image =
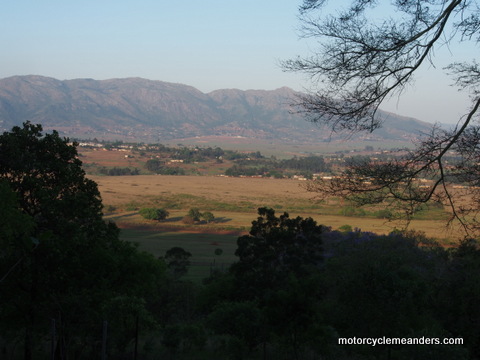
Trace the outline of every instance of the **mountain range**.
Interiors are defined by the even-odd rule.
[[[143,141],[148,142],[207,136],[225,136],[308,143],[333,140],[345,137],[340,134],[334,134],[307,121],[299,114],[292,111],[291,103],[295,102],[296,92],[286,87],[273,90],[251,90],[225,89],[204,93],[191,86],[139,78],[131,78],[104,80],[83,79],[63,80],[34,75],[0,78],[0,129],[7,130],[28,120],[34,123],[41,123],[46,130],[57,129],[62,135],[85,139],[95,137],[99,138]],[[430,130],[432,124],[390,113],[381,112],[381,116],[386,119],[383,128],[371,134],[356,135],[362,139],[372,141],[409,141]]]

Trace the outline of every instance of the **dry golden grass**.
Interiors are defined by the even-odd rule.
[[[279,214],[286,210],[292,216],[313,217],[317,222],[335,229],[347,224],[365,231],[371,231],[377,233],[388,233],[399,226],[381,219],[348,217],[337,215],[336,205],[318,205],[318,199],[314,200],[314,194],[306,192],[301,181],[282,179],[244,178],[193,176],[137,175],[139,176],[119,176],[111,177],[89,176],[98,183],[104,204],[114,206],[124,211],[126,204],[133,203],[142,206],[161,204],[162,199],[181,198],[183,202],[174,209],[166,208],[170,213],[170,218],[165,225],[181,229],[186,227],[180,220],[190,207],[198,206],[201,210],[212,211],[219,222],[201,226],[204,231],[213,231],[227,228],[248,229],[257,215],[255,210],[261,206],[274,207]],[[460,236],[458,232],[446,229],[445,222],[436,220],[413,220],[408,229],[423,231],[429,236],[444,240],[456,239]],[[130,224],[135,223],[148,226],[152,222],[144,221],[134,212],[118,212],[112,215],[119,223]],[[234,210],[225,208],[225,204],[232,204]]]
[[[162,196],[162,194],[190,194],[203,197],[217,201],[237,203],[243,201],[258,203],[265,202],[272,205],[278,202],[282,203],[286,201],[305,200],[312,198],[312,194],[306,192],[299,181],[284,179],[212,177],[208,176],[177,176],[155,175],[139,175],[135,176],[122,176],[112,177],[88,176],[98,183],[105,204],[118,205],[133,201],[139,201],[150,196]]]

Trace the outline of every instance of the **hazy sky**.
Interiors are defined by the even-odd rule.
[[[61,79],[87,78],[100,79],[139,77],[191,85],[204,92],[222,88],[257,89],[275,89],[286,85],[298,91],[311,86],[303,74],[283,73],[278,62],[300,55],[307,55],[314,44],[299,39],[297,10],[300,0],[168,0],[41,0],[14,0],[3,2],[0,14],[0,78],[16,75],[36,74]],[[465,97],[448,87],[449,81],[443,77],[441,67],[423,72],[415,86],[397,102],[393,101],[382,108],[386,110],[432,122],[454,122],[465,110]],[[449,51],[445,51],[443,64],[451,61]]]

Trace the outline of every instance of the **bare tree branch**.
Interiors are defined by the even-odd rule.
[[[377,111],[383,102],[389,97],[401,94],[405,87],[413,81],[415,73],[426,64],[433,64],[435,49],[456,38],[460,41],[480,41],[480,8],[476,1],[456,0],[397,0],[392,2],[393,9],[400,15],[375,21],[368,17],[369,11],[379,6],[378,2],[371,0],[351,0],[348,8],[338,11],[335,15],[323,14],[327,0],[305,0],[300,9],[300,15],[303,25],[303,36],[318,40],[319,50],[313,56],[287,61],[283,63],[285,71],[299,71],[309,74],[316,85],[316,91],[300,96],[297,104],[299,112],[304,113],[308,120],[329,126],[334,131],[373,131],[382,125],[382,120]],[[480,153],[480,129],[472,125],[479,115],[480,99],[480,67],[474,60],[472,63],[455,63],[445,68],[453,77],[460,90],[469,91],[472,99],[472,106],[452,131],[434,127],[431,134],[423,138],[416,148],[405,155],[388,161],[350,164],[346,169],[331,181],[318,181],[309,185],[309,190],[331,195],[345,197],[359,204],[404,204],[411,212],[418,206],[434,200],[449,206],[452,210],[452,218],[457,219],[466,231],[476,230],[476,215],[480,210]],[[459,204],[460,193],[452,191],[451,181],[463,182],[469,188],[471,196],[477,203],[471,205]],[[433,184],[428,187],[419,185],[418,178],[429,178]],[[456,164],[446,164],[446,156],[454,156]]]

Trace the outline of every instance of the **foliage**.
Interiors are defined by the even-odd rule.
[[[274,210],[269,208],[258,208],[258,219],[252,222],[252,227],[248,235],[240,236],[237,241],[238,247],[236,253],[240,260],[232,266],[230,270],[235,280],[235,300],[256,301],[263,315],[264,325],[261,334],[261,339],[264,344],[273,333],[291,346],[291,358],[298,359],[300,355],[299,345],[306,341],[306,335],[316,319],[316,313],[314,309],[319,298],[319,288],[314,285],[323,259],[322,234],[326,229],[322,226],[317,225],[311,218],[304,219],[300,217],[291,220],[287,212],[277,218]],[[282,325],[278,324],[281,318]]]
[[[36,351],[41,347],[39,342],[49,333],[51,320],[56,318],[57,328],[57,351],[66,354],[85,354],[92,350],[94,345],[90,337],[102,322],[101,307],[116,296],[134,296],[146,299],[156,292],[164,271],[161,263],[151,257],[139,253],[133,245],[119,240],[117,226],[103,221],[102,204],[97,186],[93,181],[86,178],[76,151],[76,144],[70,144],[68,139],[62,139],[55,131],[50,134],[42,134],[42,127],[28,122],[0,135],[0,190],[5,197],[6,206],[4,210],[6,218],[13,216],[12,225],[22,221],[17,230],[11,229],[5,224],[0,224],[7,236],[2,236],[2,243],[7,242],[0,252],[0,270],[12,269],[12,259],[18,260],[18,264],[1,283],[2,291],[10,295],[0,299],[0,324],[9,324],[10,329],[4,336],[18,337],[23,333],[24,359],[37,358]],[[142,284],[137,283],[139,276],[143,278]],[[116,316],[123,316],[118,311]]]
[[[465,280],[475,278],[476,265],[468,260],[469,275],[452,264],[462,257],[474,260],[478,251],[476,245],[462,246],[451,255],[422,233],[396,231],[389,235],[376,235],[347,227],[341,232],[318,226],[305,219],[290,219],[287,214],[277,217],[272,209],[260,208],[258,219],[252,223],[250,234],[239,238],[237,253],[239,261],[232,265],[228,274],[214,274],[206,283],[201,306],[207,314],[207,326],[218,335],[225,336],[225,344],[237,344],[238,358],[245,358],[250,353],[273,353],[277,357],[299,359],[311,356],[342,359],[359,358],[386,358],[409,359],[416,356],[427,359],[466,359],[476,353],[476,310],[470,308],[477,287]],[[467,346],[407,346],[343,347],[336,345],[339,337],[464,337],[465,332],[470,334]],[[313,249],[301,242],[294,246],[299,234],[312,238]],[[466,303],[456,295],[460,291],[469,299]],[[225,321],[226,318],[235,319],[234,323]],[[454,284],[460,286],[453,293]],[[248,328],[260,321],[261,325]]]
[[[199,221],[202,215],[199,209],[197,208],[191,208],[188,213],[187,216],[191,217],[194,221]]]
[[[290,219],[287,212],[279,217],[275,216],[275,211],[270,208],[258,208],[258,219],[252,222],[252,227],[248,235],[240,236],[237,241],[238,247],[235,255],[239,257],[239,261],[232,269],[243,282],[250,287],[267,288],[283,281],[290,272],[300,275],[305,272],[308,266],[319,266],[322,260],[322,244],[321,235],[324,230],[323,226],[317,225],[315,221],[311,218],[304,219],[300,217]]]
[[[353,230],[352,226],[347,224],[340,226],[339,229],[340,231],[345,232],[352,232]]]
[[[350,0],[348,6],[333,13],[327,9],[325,0],[305,0],[300,8],[303,36],[318,39],[319,47],[313,56],[284,62],[285,70],[304,72],[311,75],[314,84],[321,84],[316,90],[298,99],[299,111],[304,112],[309,120],[328,126],[334,131],[373,131],[380,127],[384,120],[378,110],[384,101],[396,95],[400,96],[405,88],[412,83],[418,70],[434,65],[436,50],[452,41],[478,43],[480,24],[478,3],[458,0],[406,1],[396,1],[389,4],[374,1]],[[431,133],[423,137],[414,150],[408,151],[403,157],[383,162],[365,161],[351,164],[332,181],[318,181],[310,190],[338,196],[353,196],[370,193],[369,202],[391,206],[403,201],[405,218],[410,219],[416,206],[432,199],[448,205],[453,209],[453,217],[463,225],[467,233],[480,228],[475,217],[479,210],[479,169],[478,165],[480,136],[480,127],[473,122],[479,117],[480,101],[480,68],[475,60],[470,63],[456,62],[446,68],[458,89],[471,95],[471,104],[452,129],[445,129],[438,126],[433,127]],[[468,193],[455,192],[448,185],[452,179],[461,180],[469,186]],[[433,185],[427,188],[419,186],[417,178],[433,179]],[[457,159],[455,164],[448,164],[447,157],[454,153]]]
[[[167,269],[172,273],[175,278],[179,278],[187,273],[190,263],[189,258],[193,255],[180,247],[172,247],[171,249],[167,250],[165,254],[164,259],[167,265]]]
[[[207,212],[203,212],[202,214],[202,218],[208,223],[212,222],[213,220],[214,222],[215,217],[213,213],[208,211]]]
[[[444,326],[452,333],[463,337],[467,346],[472,354],[476,354],[477,358],[480,353],[480,326],[477,325],[480,320],[480,312],[478,306],[475,305],[480,297],[480,287],[477,281],[473,280],[480,276],[480,248],[478,240],[468,239],[461,243],[459,247],[450,251],[451,259],[449,266],[442,275],[444,276],[444,281],[439,289],[437,305]]]
[[[164,220],[169,216],[169,212],[168,211],[164,209],[154,208],[144,208],[140,209],[139,214],[144,218],[150,220]]]
[[[251,301],[244,302],[223,302],[218,304],[209,314],[206,322],[208,327],[218,334],[220,334],[232,336],[244,342],[251,352],[259,343],[260,334],[262,327],[262,314],[256,303]]]
[[[157,159],[149,159],[145,164],[145,168],[149,171],[156,173],[160,172],[163,168],[164,164],[165,163]]]
[[[291,159],[278,161],[279,160],[273,159],[257,158],[256,162],[254,159],[246,160],[237,160],[236,163],[225,171],[225,175],[238,177],[239,176],[272,176],[278,178],[286,177],[288,172],[292,172],[299,175],[303,175],[311,177],[311,173],[330,172],[331,168],[329,164],[327,164],[322,156],[308,156],[306,157],[295,157]]]
[[[21,239],[26,239],[29,243],[28,236],[33,230],[33,219],[26,214],[22,213],[19,209],[18,199],[16,195],[12,190],[8,182],[4,179],[0,179],[0,197],[2,200],[2,205],[0,208],[0,246],[4,251],[11,246],[15,247],[15,242]]]
[[[299,157],[301,158],[295,157],[288,160],[284,160],[279,163],[279,168],[284,169],[290,169],[302,171],[306,171],[314,173],[326,172],[331,171],[329,167],[325,162],[323,156],[310,156],[306,157]]]
[[[194,324],[173,324],[165,327],[163,334],[162,343],[173,353],[188,353],[194,350],[202,349],[204,347],[207,340],[206,335],[203,328]]]
[[[480,266],[480,247],[477,240],[466,240],[457,247],[444,249],[421,233],[396,231],[388,235],[378,235],[343,226],[341,232],[319,225],[311,218],[291,218],[287,212],[277,216],[271,208],[260,208],[249,233],[237,239],[237,261],[226,271],[213,271],[201,286],[181,279],[190,265],[191,253],[179,247],[170,248],[161,260],[140,251],[130,243],[119,240],[116,226],[103,222],[98,188],[83,175],[73,145],[55,133],[43,135],[40,127],[28,123],[0,136],[0,148],[7,154],[18,155],[16,162],[0,155],[0,193],[3,203],[0,213],[0,288],[8,297],[0,297],[0,327],[3,355],[18,358],[14,348],[24,346],[24,359],[48,358],[53,318],[56,322],[56,358],[98,359],[103,320],[108,322],[107,354],[109,358],[127,358],[138,334],[142,343],[155,342],[159,354],[178,359],[208,358],[369,359],[474,359],[480,356],[480,312],[478,307]],[[463,337],[465,344],[452,346],[337,346],[339,337],[384,337]]]
[[[114,167],[109,169],[108,169],[104,166],[100,168],[99,167],[98,171],[100,174],[110,176],[114,176],[135,175],[139,175],[140,171],[139,169],[135,168],[133,170],[127,167],[123,168]]]
[[[150,159],[145,163],[145,167],[147,170],[156,174],[167,175],[184,175],[185,173],[184,169],[177,167],[175,167],[165,166],[165,162],[158,159]]]
[[[383,209],[375,212],[375,217],[383,219],[389,219],[393,217],[393,216],[392,212],[388,209]]]
[[[378,333],[388,337],[464,337],[450,326],[445,326],[444,319],[446,314],[458,305],[452,303],[448,305],[443,301],[451,301],[456,295],[444,293],[449,271],[446,251],[431,242],[429,246],[421,245],[428,242],[421,234],[395,232],[387,236],[382,236],[356,231],[333,241],[331,251],[332,255],[328,260],[322,275],[325,294],[323,310],[328,324],[338,332],[338,337],[376,337]],[[350,355],[359,354],[381,357],[383,353],[393,358],[408,359],[415,353],[422,358],[434,359],[439,358],[447,359],[466,358],[466,348],[459,346],[430,346],[421,345],[412,347],[381,347],[369,349],[361,347],[349,349]]]

